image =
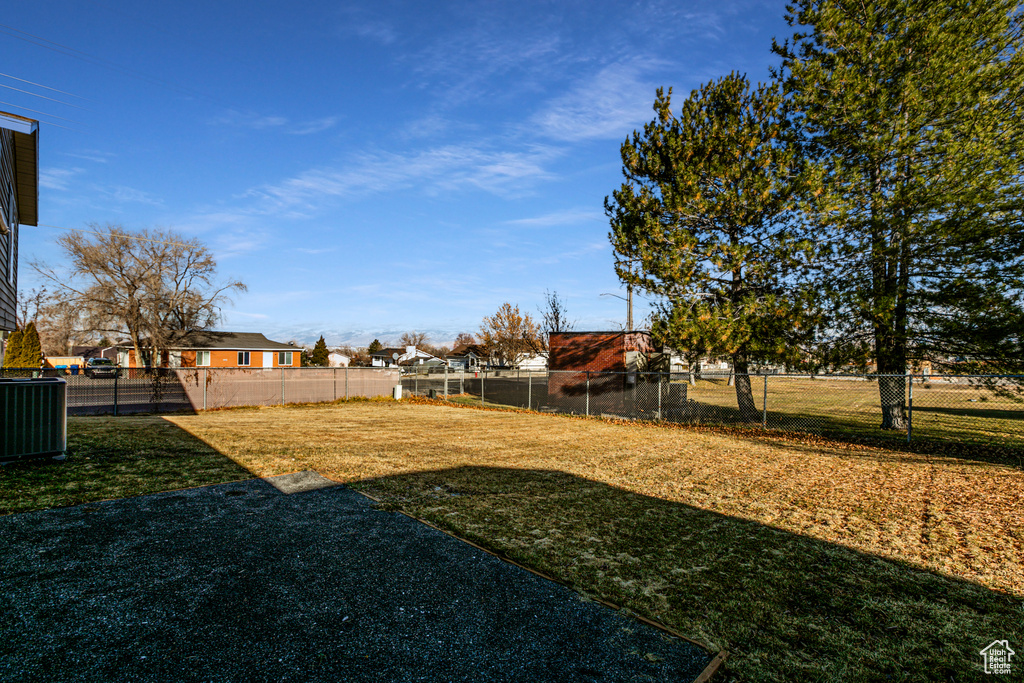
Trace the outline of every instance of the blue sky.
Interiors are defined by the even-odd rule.
[[[771,64],[770,39],[788,36],[781,2],[600,2],[232,2],[39,1],[8,6],[0,23],[0,109],[40,119],[40,223],[67,229],[114,222],[130,229],[169,228],[205,241],[218,259],[221,276],[241,278],[250,288],[225,309],[223,329],[265,332],[274,339],[365,343],[374,337],[395,339],[404,331],[426,331],[440,344],[462,331],[477,332],[482,319],[508,300],[538,318],[545,290],[558,291],[578,329],[616,329],[625,322],[625,302],[601,293],[624,293],[615,276],[602,200],[621,184],[620,143],[651,118],[656,87],[673,87],[678,103],[698,85],[734,70],[763,81]],[[41,285],[28,262],[60,263],[57,227],[24,228],[21,233],[21,288]],[[639,299],[636,320],[647,311]]]

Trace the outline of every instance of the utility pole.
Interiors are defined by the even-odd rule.
[[[633,298],[632,285],[627,283],[627,331],[633,331]]]

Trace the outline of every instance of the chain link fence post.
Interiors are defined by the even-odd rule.
[[[657,413],[657,417],[658,421],[662,421],[662,386],[663,374],[659,372],[658,377],[658,392]]]
[[[484,386],[485,382],[486,370],[482,370],[480,373],[481,383],[481,405],[485,405],[485,399]]]
[[[585,406],[586,416],[589,417],[590,413],[590,371],[586,371],[586,401]]]
[[[114,401],[113,408],[113,415],[118,417],[118,377],[120,374],[120,368],[114,373],[114,383],[113,387],[114,391],[113,400]],[[205,408],[205,399],[204,401],[204,410]]]
[[[446,361],[444,368],[444,389],[443,396],[446,401],[448,400],[448,366]]]
[[[207,397],[208,375],[209,370],[207,368],[203,368],[202,385],[203,383],[203,411],[207,410]]]
[[[532,371],[528,371],[528,407],[527,405],[528,410],[532,410]]]
[[[349,368],[347,365],[345,368],[345,397],[346,401],[349,400]]]
[[[766,430],[767,428],[767,379],[768,375],[766,371],[763,371],[763,411],[762,428]]]
[[[280,404],[284,406],[285,398],[285,371],[283,367],[281,369],[281,381]]]
[[[908,412],[907,435],[907,443],[911,444],[912,432],[913,410],[913,374],[907,374],[908,388]]]

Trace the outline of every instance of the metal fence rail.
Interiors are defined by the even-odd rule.
[[[444,368],[405,368],[402,383],[405,393],[448,398],[458,396],[476,402],[590,416],[714,425],[732,425],[767,429],[904,439],[938,439],[965,442],[1012,444],[1024,447],[1024,376],[992,375],[798,375],[771,373],[748,375],[750,390],[741,410],[736,388],[737,378],[724,374],[695,377],[677,373],[599,373],[595,372],[492,370],[476,372],[449,371]],[[903,421],[894,429],[882,430],[882,402]]]
[[[328,401],[358,397],[391,396],[394,388],[401,380],[398,370],[375,368],[171,368],[152,369],[120,368],[113,375],[90,377],[83,373],[75,374],[53,369],[41,370],[3,368],[0,372],[2,377],[61,376],[67,381],[67,415],[124,414],[161,412]]]

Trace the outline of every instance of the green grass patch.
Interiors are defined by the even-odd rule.
[[[51,508],[243,479],[251,476],[245,469],[196,438],[160,417],[88,417],[68,419],[68,445],[70,454],[65,462],[55,462],[50,459],[15,463],[0,468],[0,515]]]

